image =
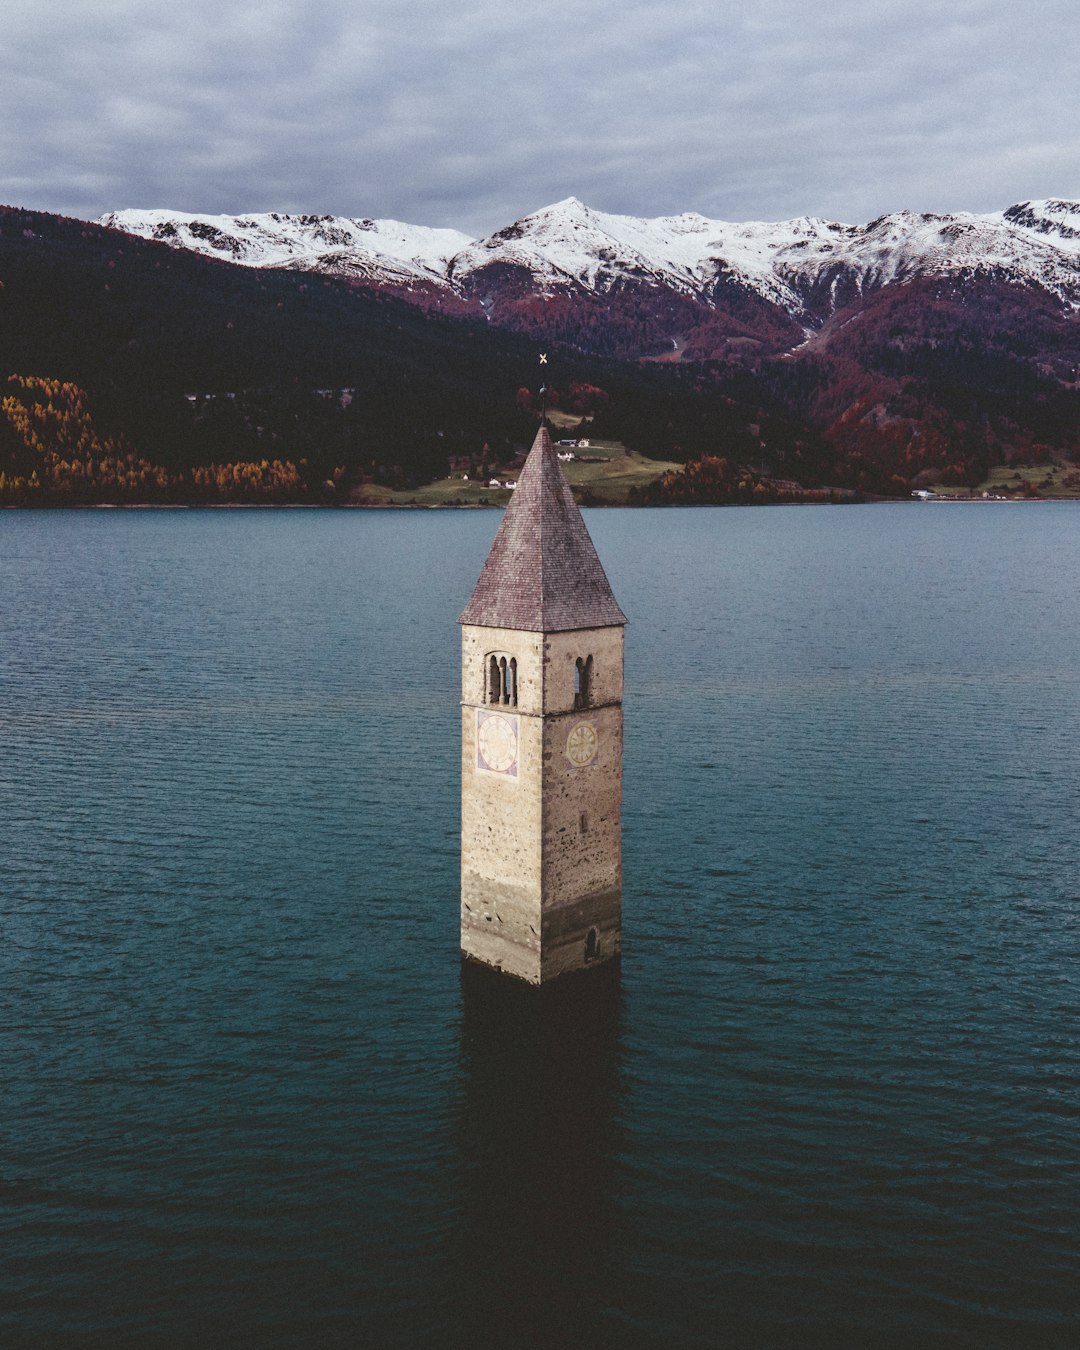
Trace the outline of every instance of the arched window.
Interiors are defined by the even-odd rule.
[[[486,678],[485,699],[486,703],[516,706],[518,701],[517,658],[491,652],[486,658]]]
[[[590,654],[587,658],[578,657],[575,664],[574,707],[578,709],[590,707],[591,689],[590,691],[593,662],[593,658]]]
[[[598,931],[595,927],[589,929],[586,937],[584,953],[584,960],[588,962],[596,959],[599,954],[599,938]]]

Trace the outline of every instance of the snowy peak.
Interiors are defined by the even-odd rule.
[[[405,282],[416,280],[444,282],[450,258],[471,240],[457,230],[414,226],[391,220],[359,219],[322,215],[294,215],[275,212],[237,216],[206,215],[160,210],[122,210],[102,216],[101,223],[135,234],[245,265],[260,267],[283,267],[361,275]]]
[[[680,280],[678,263],[665,246],[664,222],[651,222],[596,212],[572,197],[521,219],[464,250],[454,261],[454,275],[459,281],[495,263],[529,270],[543,289],[576,287],[603,292],[620,279],[646,278],[669,283]]]
[[[102,224],[248,266],[290,268],[326,272],[407,291],[415,288],[478,299],[489,313],[492,300],[508,287],[515,296],[587,293],[605,295],[632,287],[674,292],[710,307],[722,306],[735,288],[756,294],[804,324],[814,324],[866,291],[924,276],[985,275],[1047,290],[1069,305],[1080,306],[1080,203],[1062,198],[1023,202],[991,214],[893,212],[859,226],[805,216],[782,222],[724,222],[693,213],[647,219],[595,211],[572,196],[521,218],[479,241],[453,229],[433,229],[386,220],[275,213],[210,217],[171,211],[118,211],[102,218]]]
[[[1002,214],[1004,219],[1022,228],[1046,235],[1052,235],[1063,241],[1075,241],[1080,248],[1080,203],[1061,199],[1048,199],[1041,201],[1030,201],[1011,206]]]
[[[457,283],[498,263],[529,270],[541,292],[577,287],[602,294],[629,282],[662,285],[706,303],[717,303],[719,291],[733,282],[773,303],[801,321],[818,321],[858,293],[922,276],[983,273],[1045,288],[1070,303],[1080,303],[1080,204],[1058,200],[1028,204],[991,214],[892,212],[860,227],[807,216],[781,222],[724,222],[693,213],[650,219],[595,212],[573,197],[522,219],[460,253],[452,265]]]

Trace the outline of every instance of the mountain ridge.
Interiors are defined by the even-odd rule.
[[[722,249],[714,223],[691,213],[654,222],[603,216],[572,200],[516,223],[477,245],[395,223],[308,216],[243,217],[246,239],[230,239],[224,221],[191,216],[198,248],[167,244],[183,222],[167,213],[126,220],[152,236],[14,207],[0,207],[0,373],[84,389],[108,436],[160,452],[171,483],[201,464],[294,463],[310,496],[320,497],[328,476],[345,491],[359,490],[365,478],[414,484],[461,460],[490,465],[523,439],[546,376],[548,405],[591,419],[590,434],[671,463],[715,458],[811,486],[899,496],[928,483],[977,484],[993,465],[1080,464],[1080,310],[1072,296],[1080,239],[1077,204],[1050,198],[979,218],[895,213],[857,227],[802,218],[783,227],[740,224]],[[750,283],[754,269],[772,286],[787,285],[787,309]],[[25,467],[21,442],[8,450],[14,473]]]
[[[603,297],[629,290],[664,292],[710,309],[722,307],[733,285],[781,311],[810,334],[853,299],[869,291],[919,278],[981,276],[1040,288],[1070,308],[1080,308],[1080,202],[1062,198],[1025,201],[991,213],[895,211],[859,226],[807,216],[777,222],[712,220],[694,212],[652,219],[599,212],[570,196],[474,241],[459,231],[362,218],[271,213],[211,216],[162,210],[109,212],[99,223],[247,266],[311,270],[410,293],[451,300],[491,319],[508,296],[550,299],[569,295]]]

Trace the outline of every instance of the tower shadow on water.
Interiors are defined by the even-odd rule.
[[[618,1341],[609,1318],[613,1280],[611,1245],[618,1202],[619,1106],[622,1089],[620,1030],[620,963],[614,959],[603,968],[537,989],[509,979],[475,962],[463,961],[461,973],[463,1008],[461,1051],[464,1086],[458,1134],[461,1192],[455,1256],[460,1304],[454,1320],[461,1344],[506,1346],[603,1345]]]

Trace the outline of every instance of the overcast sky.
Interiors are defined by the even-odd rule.
[[[774,220],[809,214],[859,223],[890,210],[991,210],[1034,196],[1080,197],[1080,6],[1071,0],[688,0],[298,0],[4,0],[0,45],[0,201],[89,218],[126,206],[228,213],[274,209],[390,218],[484,234],[570,194],[601,210],[649,216],[693,210],[725,220]]]

